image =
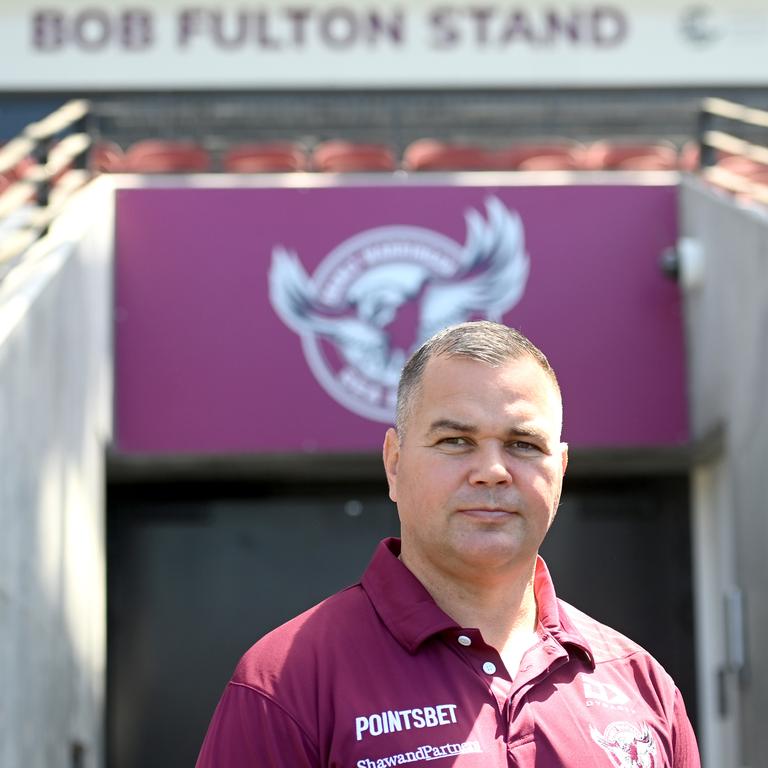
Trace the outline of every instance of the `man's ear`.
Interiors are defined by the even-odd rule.
[[[562,472],[564,476],[567,466],[568,462],[568,445],[566,442],[562,442],[560,446],[561,448]]]
[[[388,483],[389,491],[389,497],[393,502],[397,502],[397,478],[400,449],[400,442],[395,428],[389,428],[386,433],[383,448],[383,461]]]

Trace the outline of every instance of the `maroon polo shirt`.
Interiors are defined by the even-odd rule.
[[[424,587],[398,559],[399,541],[391,538],[381,543],[360,583],[338,593],[265,636],[244,655],[218,704],[199,756],[196,768],[382,768],[400,765],[425,766],[435,760],[450,768],[699,768],[698,751],[679,691],[661,666],[638,645],[557,599],[544,560],[537,561],[535,588],[539,619],[536,643],[527,651],[513,680],[495,649],[485,643],[478,629],[461,627],[438,607]]]

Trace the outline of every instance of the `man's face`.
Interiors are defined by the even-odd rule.
[[[444,356],[431,359],[424,372],[420,394],[416,394],[401,441],[394,430],[389,430],[383,448],[391,499],[397,503],[401,524],[403,561],[416,572],[431,571],[491,578],[508,572],[510,568],[532,566],[539,547],[554,518],[559,500],[568,449],[560,440],[562,414],[560,398],[550,378],[532,357],[511,360],[496,368],[468,358]]]

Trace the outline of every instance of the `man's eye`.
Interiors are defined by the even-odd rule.
[[[524,452],[535,451],[539,451],[538,446],[526,441],[515,441],[510,444],[511,449],[522,451]]]
[[[460,437],[448,437],[442,438],[439,442],[439,444],[451,446],[464,446],[469,444],[466,438]]]

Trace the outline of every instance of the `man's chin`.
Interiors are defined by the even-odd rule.
[[[487,573],[509,570],[536,560],[536,549],[530,545],[525,546],[518,540],[513,537],[487,532],[483,534],[464,538],[455,548],[455,557],[466,566]]]

